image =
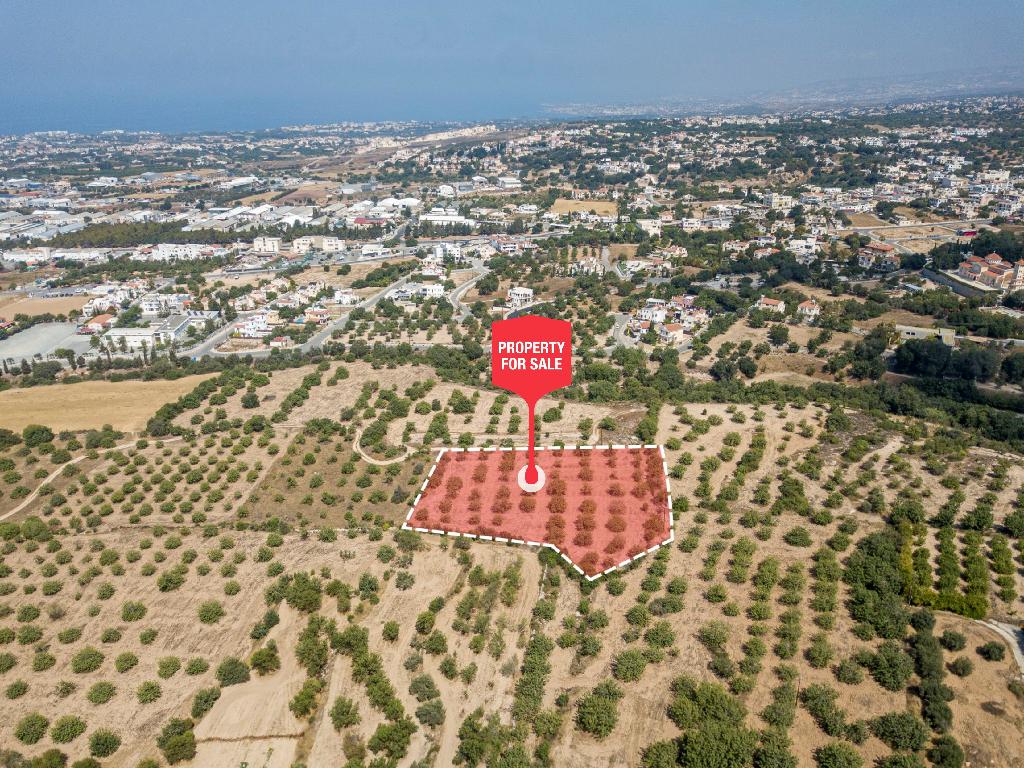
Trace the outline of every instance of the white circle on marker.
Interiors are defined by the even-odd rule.
[[[518,485],[524,492],[533,493],[540,491],[544,487],[545,481],[545,473],[541,467],[537,464],[536,468],[538,475],[537,482],[533,484],[526,483],[526,473],[529,466],[523,466],[520,470],[517,477]]]

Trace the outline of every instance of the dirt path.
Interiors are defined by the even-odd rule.
[[[22,502],[12,509],[7,512],[0,515],[0,522],[16,514],[26,508],[38,495],[41,488],[54,480],[61,474],[65,467],[79,463],[88,457],[84,454],[76,457],[58,467],[39,484]],[[125,450],[134,446],[137,440],[115,446],[111,449],[104,450]],[[162,440],[165,443],[172,442],[182,439],[179,437],[173,437]]]
[[[1007,642],[1016,661],[1021,676],[1024,676],[1024,644],[1024,631],[1010,624],[993,620],[982,620],[977,623],[990,629],[998,634],[1001,638]]]
[[[365,426],[356,433],[353,442],[353,449],[359,454],[362,459],[368,463],[379,466],[386,466],[402,462],[415,452],[408,445],[404,446],[405,450],[403,454],[395,458],[383,460],[374,458],[364,451],[361,445],[361,439]]]
[[[280,607],[281,621],[267,637],[276,641],[281,651],[281,669],[265,677],[254,674],[248,682],[223,689],[220,698],[194,730],[198,746],[197,765],[233,765],[248,761],[249,765],[271,768],[282,768],[291,765],[296,747],[306,728],[288,709],[288,703],[301,686],[306,675],[293,651],[303,624],[302,618],[285,604]]]

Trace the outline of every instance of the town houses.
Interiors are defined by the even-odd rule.
[[[416,298],[437,299],[443,298],[445,294],[445,290],[442,284],[434,282],[419,283],[417,282],[408,282],[403,285],[393,289],[389,295],[393,299],[397,301],[409,301]]]
[[[676,295],[667,300],[655,298],[648,298],[642,307],[637,308],[628,319],[625,330],[629,335],[639,338],[643,338],[653,331],[659,341],[673,345],[682,343],[702,328],[711,318],[706,309],[695,304],[696,297],[691,295]]]
[[[991,253],[985,256],[970,256],[960,263],[955,274],[962,279],[1005,292],[1024,290],[1024,259],[1013,263],[1008,262],[996,253]]]
[[[900,268],[900,258],[893,245],[881,242],[872,242],[861,247],[858,253],[858,265],[863,269],[871,271],[889,272]]]

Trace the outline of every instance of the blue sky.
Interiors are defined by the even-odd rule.
[[[1020,66],[1024,61],[1024,3],[1019,0],[719,0],[519,0],[496,3],[488,0],[321,0],[61,0],[0,0],[0,133],[47,129],[95,130],[114,127],[183,130],[273,127],[288,123],[396,119],[481,119],[542,115],[546,103],[633,103],[664,99],[741,96],[756,91],[786,90],[823,80],[917,74],[984,67]]]

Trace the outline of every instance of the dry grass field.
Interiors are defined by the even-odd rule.
[[[551,211],[557,214],[586,213],[593,213],[603,216],[615,216],[618,210],[616,201],[606,200],[576,200],[564,198],[559,198],[552,204]]]
[[[938,667],[953,696],[943,728],[959,741],[971,765],[1020,768],[1024,751],[1024,702],[1007,686],[1021,674],[996,633],[959,615],[936,610],[934,628],[861,606],[860,575],[889,568],[954,597],[981,594],[989,617],[1016,623],[1022,614],[1024,548],[1000,527],[1024,502],[1024,460],[963,444],[937,429],[809,403],[746,405],[697,403],[660,408],[655,442],[665,445],[675,504],[675,541],[608,579],[582,584],[554,558],[526,547],[397,532],[397,524],[441,444],[521,441],[514,403],[486,390],[440,382],[427,367],[374,368],[366,363],[329,363],[256,375],[247,369],[220,376],[172,419],[195,434],[186,439],[149,437],[116,450],[67,442],[7,448],[0,456],[25,485],[40,466],[52,472],[57,448],[75,457],[15,517],[0,524],[0,745],[34,758],[56,748],[72,762],[96,754],[104,768],[135,768],[145,759],[188,766],[327,766],[355,758],[404,768],[458,765],[483,750],[481,766],[541,750],[555,766],[578,768],[660,765],[641,761],[645,750],[677,750],[676,738],[715,751],[727,735],[762,751],[773,732],[798,766],[814,766],[816,750],[841,742],[866,764],[926,748],[940,734],[924,724],[917,653],[925,634],[940,638]],[[645,410],[636,405],[546,401],[537,410],[562,409],[541,426],[541,441],[580,439],[579,421],[592,420],[592,441],[629,442]],[[51,412],[33,420],[54,424],[65,417],[59,387],[49,387]],[[150,412],[186,389],[181,381],[173,393],[150,393]],[[894,751],[893,714],[912,746]],[[897,514],[912,522],[900,529],[885,522]]]
[[[88,300],[88,296],[82,296],[47,298],[29,298],[19,294],[8,294],[0,297],[0,317],[10,319],[19,314],[30,316],[35,316],[49,313],[54,315],[61,314],[67,314],[74,310],[81,310]]]
[[[889,223],[870,213],[854,213],[849,215],[853,227],[865,227],[884,226]]]
[[[0,394],[0,427],[19,430],[30,424],[42,423],[56,430],[74,430],[97,429],[108,423],[121,431],[136,432],[144,428],[156,405],[172,400],[194,388],[198,382],[209,376],[188,376],[174,381],[81,382],[67,385],[4,390]]]

